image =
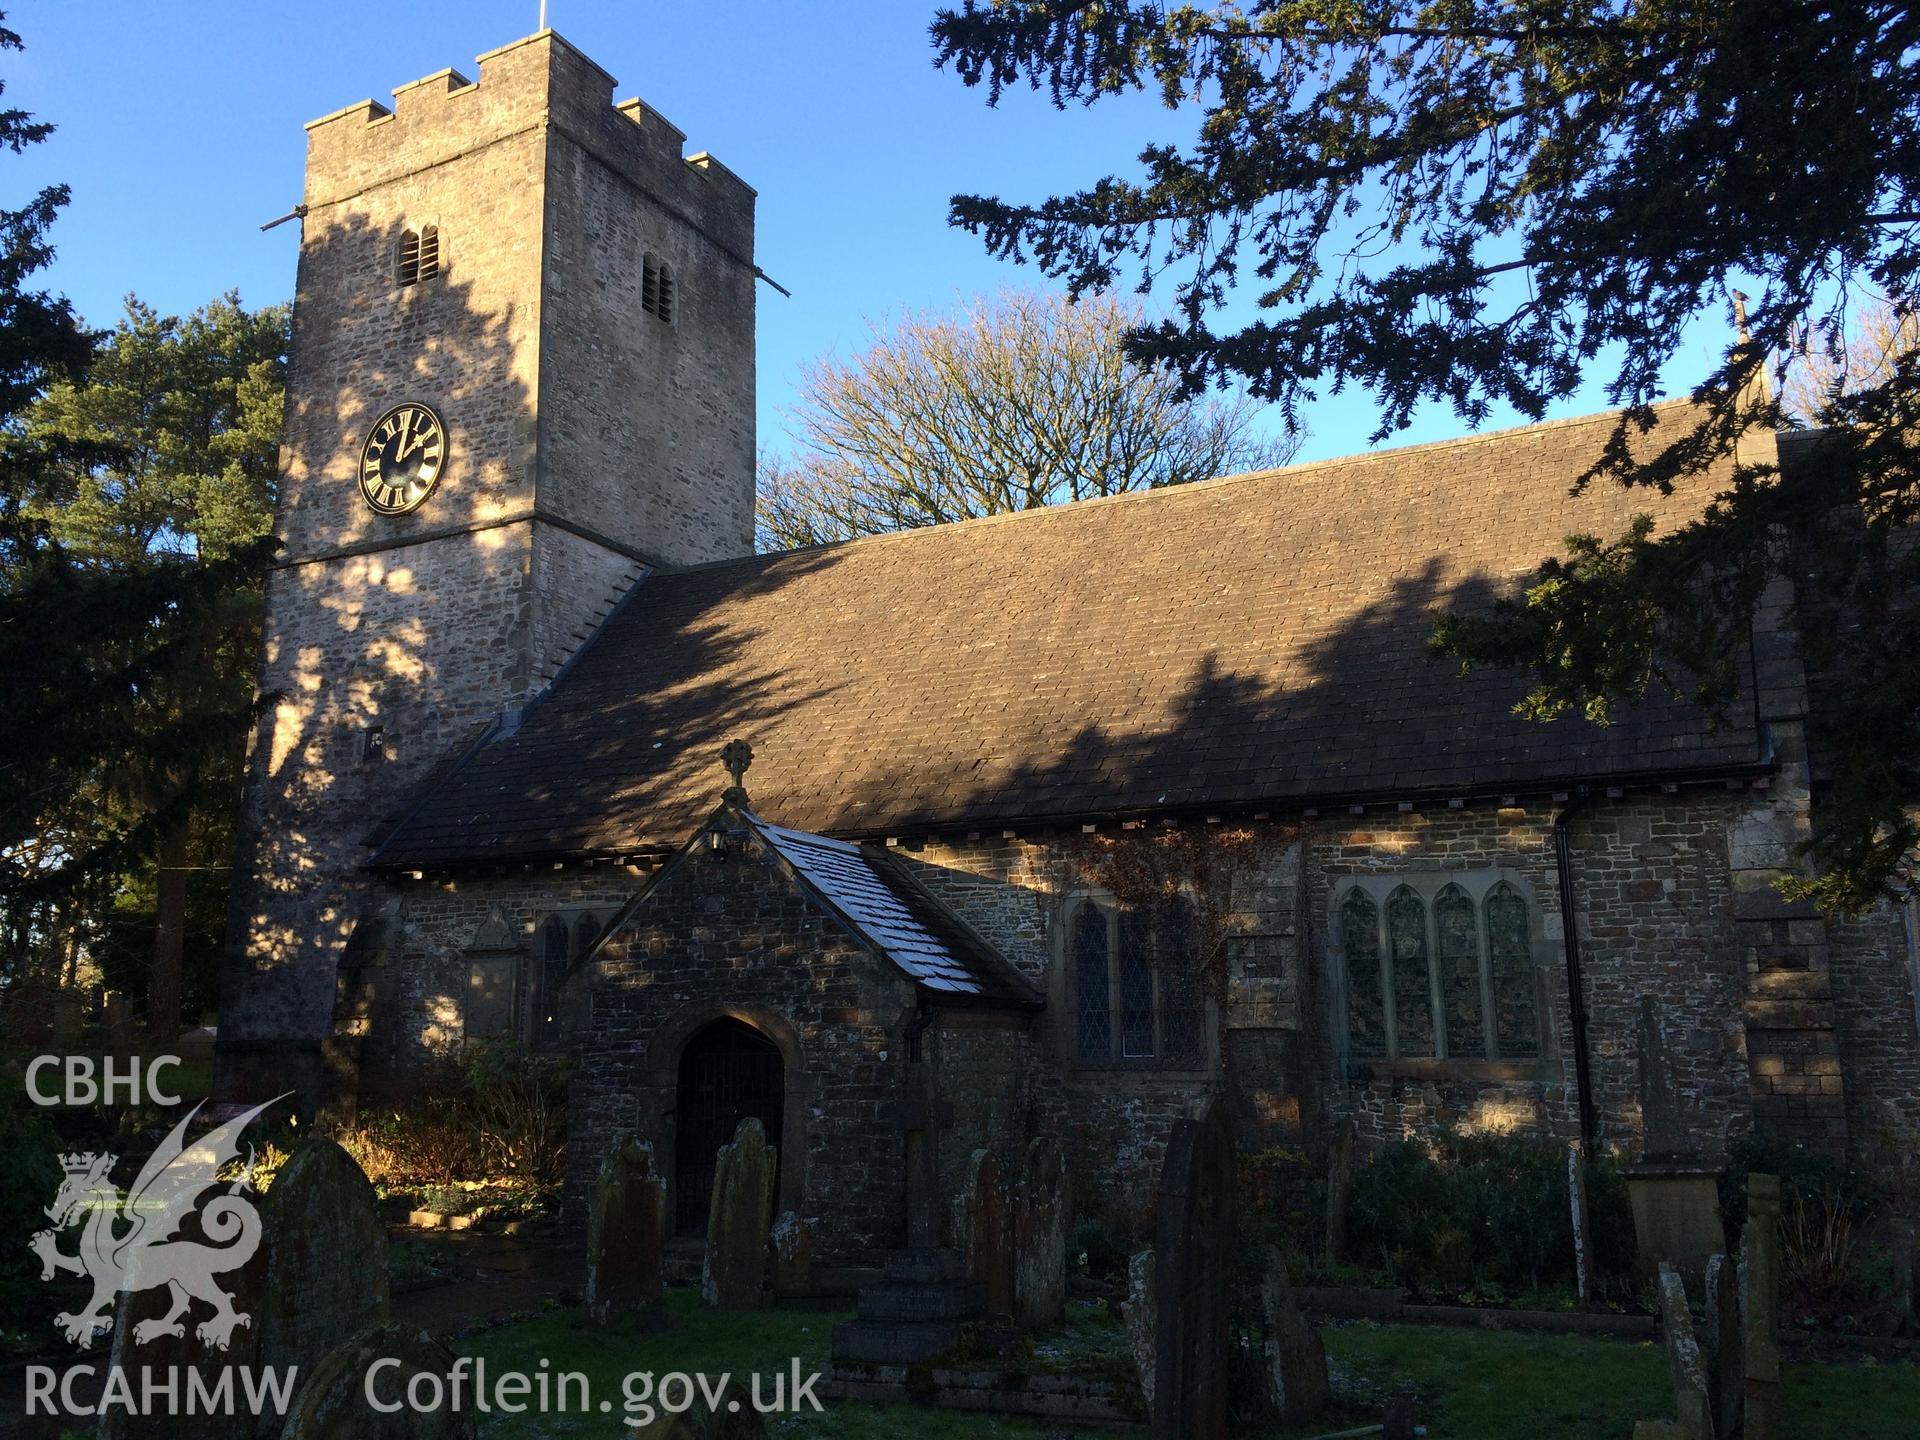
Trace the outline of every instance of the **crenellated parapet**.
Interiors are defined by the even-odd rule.
[[[723,243],[750,242],[753,189],[708,153],[684,154],[685,134],[641,100],[613,101],[615,78],[551,29],[477,56],[477,81],[449,67],[394,89],[391,107],[369,98],[308,123],[307,205],[310,211],[349,199],[375,187],[542,128],[555,130],[627,180],[716,234]]]

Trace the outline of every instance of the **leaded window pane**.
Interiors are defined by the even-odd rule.
[[[1505,1058],[1534,1058],[1540,1048],[1530,932],[1525,901],[1512,887],[1503,882],[1489,894],[1486,904],[1496,1036],[1499,1053]]]
[[[1121,1030],[1121,1054],[1123,1058],[1144,1059],[1154,1056],[1154,970],[1149,917],[1136,911],[1126,911],[1120,916],[1120,952],[1119,987]]]
[[[1105,1061],[1111,1058],[1111,1029],[1108,922],[1107,913],[1092,904],[1080,906],[1075,916],[1072,938],[1077,1053],[1082,1060]]]
[[[542,926],[539,973],[531,1012],[531,1042],[543,1048],[558,1044],[560,1037],[559,997],[564,983],[569,957],[569,927],[564,919],[554,915]]]
[[[1448,1056],[1458,1058],[1483,1058],[1485,1049],[1478,937],[1474,905],[1459,887],[1448,885],[1435,900],[1439,972]]]
[[[1390,961],[1398,1058],[1426,1058],[1436,1054],[1427,947],[1425,906],[1413,891],[1403,888],[1390,897],[1387,910]]]
[[[1170,1064],[1197,1064],[1201,1054],[1200,1031],[1201,1004],[1194,939],[1195,929],[1192,904],[1184,898],[1175,898],[1164,908],[1156,947],[1161,1016],[1161,1036],[1163,1056]]]
[[[1367,893],[1357,887],[1349,891],[1340,910],[1348,994],[1349,1051],[1360,1059],[1386,1056],[1385,1014],[1381,990],[1378,907]]]

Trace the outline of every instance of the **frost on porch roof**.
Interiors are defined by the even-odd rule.
[[[1002,956],[946,913],[883,854],[852,843],[778,826],[749,815],[752,824],[776,850],[857,932],[921,986],[949,997],[1037,1006],[1041,996]]]

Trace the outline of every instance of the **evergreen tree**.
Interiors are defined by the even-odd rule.
[[[1065,107],[1135,90],[1159,94],[1190,141],[1149,147],[1136,178],[1109,177],[1033,204],[958,195],[951,216],[1001,256],[1034,262],[1077,294],[1121,281],[1173,286],[1173,316],[1130,337],[1137,359],[1174,366],[1190,386],[1240,379],[1292,417],[1320,392],[1357,383],[1378,397],[1382,439],[1435,399],[1476,425],[1502,402],[1535,419],[1597,370],[1623,419],[1587,480],[1664,488],[1727,457],[1744,431],[1786,418],[1766,367],[1835,349],[1863,293],[1912,314],[1920,248],[1920,12],[1897,0],[1822,5],[1793,0],[1257,0],[1203,7],[1138,0],[969,0],[934,20],[936,60],[993,97],[1023,79]],[[1753,611],[1791,536],[1799,597],[1792,618],[1834,688],[1814,731],[1832,778],[1810,843],[1819,879],[1801,889],[1841,912],[1914,888],[1920,781],[1920,549],[1901,541],[1920,508],[1920,362],[1909,349],[1873,380],[1830,396],[1821,443],[1791,476],[1748,465],[1696,524],[1665,535],[1584,536],[1494,613],[1448,617],[1435,648],[1465,664],[1526,665],[1537,677],[1525,707],[1543,718],[1572,709],[1600,720],[1656,683],[1695,696],[1711,713],[1731,703]],[[1694,393],[1699,407],[1680,433],[1645,442],[1662,374],[1689,323],[1738,287],[1755,292],[1740,331]],[[1239,328],[1217,327],[1229,298],[1247,290],[1262,313]]]

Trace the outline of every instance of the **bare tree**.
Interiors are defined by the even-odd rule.
[[[1861,305],[1849,325],[1833,320],[1804,327],[1797,343],[1776,362],[1784,377],[1782,395],[1788,417],[1799,425],[1824,426],[1841,397],[1879,386],[1896,378],[1903,365],[1911,369],[1920,353],[1920,314],[1910,307],[1898,307],[1882,298]]]
[[[1298,447],[1298,435],[1269,440],[1257,428],[1260,406],[1240,390],[1188,397],[1169,367],[1140,365],[1124,356],[1123,340],[1144,318],[1140,305],[1102,294],[1071,302],[1062,296],[1010,291],[962,303],[954,312],[911,314],[889,328],[872,327],[869,348],[848,362],[826,357],[803,371],[797,410],[800,437],[792,457],[761,456],[756,537],[762,550],[786,549],[1174,484],[1287,463]]]

